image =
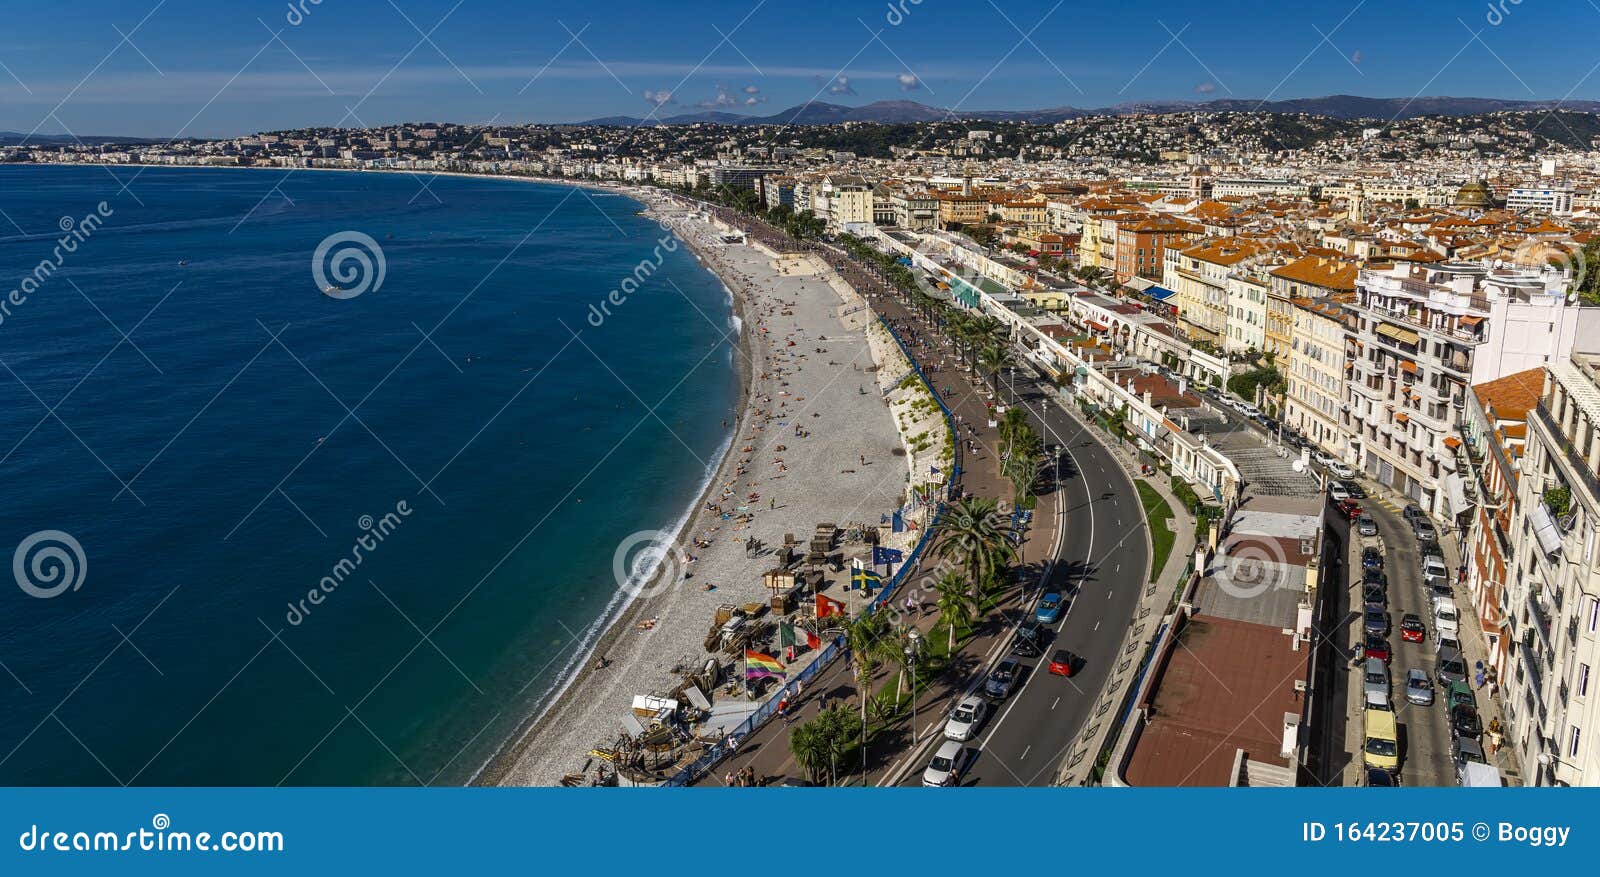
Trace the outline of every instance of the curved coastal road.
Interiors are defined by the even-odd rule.
[[[1085,425],[1046,397],[1047,389],[1031,380],[1022,383],[1019,371],[1018,393],[1048,445],[1063,446],[1061,489],[1066,496],[1067,527],[1045,590],[1063,593],[1070,600],[1054,628],[1054,637],[1041,658],[1023,660],[1028,669],[1019,689],[999,705],[970,748],[972,761],[962,785],[1035,786],[1050,785],[1089,718],[1116,660],[1148,575],[1149,558],[1143,510],[1132,482],[1113,455]],[[1078,661],[1071,679],[1048,674],[1048,658],[1056,647],[1068,649]],[[907,778],[910,784],[920,783],[920,769]]]

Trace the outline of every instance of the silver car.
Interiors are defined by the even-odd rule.
[[[942,744],[932,758],[924,773],[922,783],[926,787],[944,787],[958,784],[965,764],[965,748],[961,742],[951,740]]]
[[[1386,703],[1390,692],[1390,682],[1388,668],[1382,660],[1377,658],[1368,658],[1364,661],[1363,680],[1363,687],[1366,695],[1380,695]]]
[[[1432,681],[1423,669],[1411,668],[1407,672],[1405,695],[1408,702],[1415,705],[1428,706],[1434,702],[1434,689]]]
[[[968,695],[952,711],[944,729],[944,736],[951,741],[969,741],[988,713],[988,702],[976,695]]]
[[[1357,524],[1358,533],[1362,536],[1377,536],[1379,531],[1374,518],[1368,514],[1364,513],[1359,516]]]

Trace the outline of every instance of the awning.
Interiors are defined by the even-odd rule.
[[[1159,301],[1163,301],[1178,294],[1173,290],[1158,285],[1149,287],[1145,290],[1145,294]]]
[[[1459,475],[1450,475],[1444,480],[1453,515],[1458,515],[1471,508],[1465,497],[1464,479]]]
[[[1400,360],[1400,369],[1411,374],[1417,374],[1417,367],[1414,361],[1407,360]]]
[[[1396,422],[1403,424],[1407,423],[1409,421],[1409,417],[1405,412],[1395,414],[1394,418]]]
[[[1467,315],[1459,317],[1459,323],[1469,326],[1475,326],[1481,322],[1484,317],[1470,315]]]
[[[1453,450],[1460,447],[1463,443],[1461,439],[1455,436],[1446,436],[1443,440],[1443,444],[1447,447]]]
[[[1561,538],[1558,530],[1548,511],[1541,501],[1530,504],[1529,520],[1532,524],[1536,538],[1545,554],[1552,554],[1560,550],[1561,544]]]
[[[1108,331],[1109,327],[1096,321],[1088,321],[1087,324],[1091,329],[1102,332]]]
[[[1379,324],[1376,328],[1376,332],[1404,344],[1415,345],[1419,342],[1419,336],[1416,332],[1385,324]]]

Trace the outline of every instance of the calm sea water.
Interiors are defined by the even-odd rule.
[[[662,231],[626,198],[512,181],[352,173],[158,169],[0,167],[0,297],[52,256],[64,217],[80,220],[104,200],[110,214],[0,325],[0,558],[40,531],[61,530],[81,545],[87,570],[78,589],[39,599],[0,575],[0,776],[3,784],[400,784],[465,781],[568,668],[580,641],[618,594],[612,555],[631,532],[676,526],[724,445],[737,394],[727,292],[683,250],[667,253],[662,269],[596,328],[588,310],[653,253]],[[344,230],[368,234],[382,251],[382,286],[344,301],[322,294],[311,265],[318,243]],[[343,581],[292,625],[289,608],[327,576]]]

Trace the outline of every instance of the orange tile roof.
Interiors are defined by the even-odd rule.
[[[1509,421],[1525,420],[1528,411],[1535,407],[1544,391],[1544,368],[1536,367],[1476,385],[1472,389],[1481,404],[1486,410],[1492,408],[1495,419]]]
[[[1355,281],[1359,270],[1357,265],[1337,259],[1318,256],[1306,256],[1287,265],[1282,266],[1270,272],[1275,276],[1328,289],[1354,291]]]

